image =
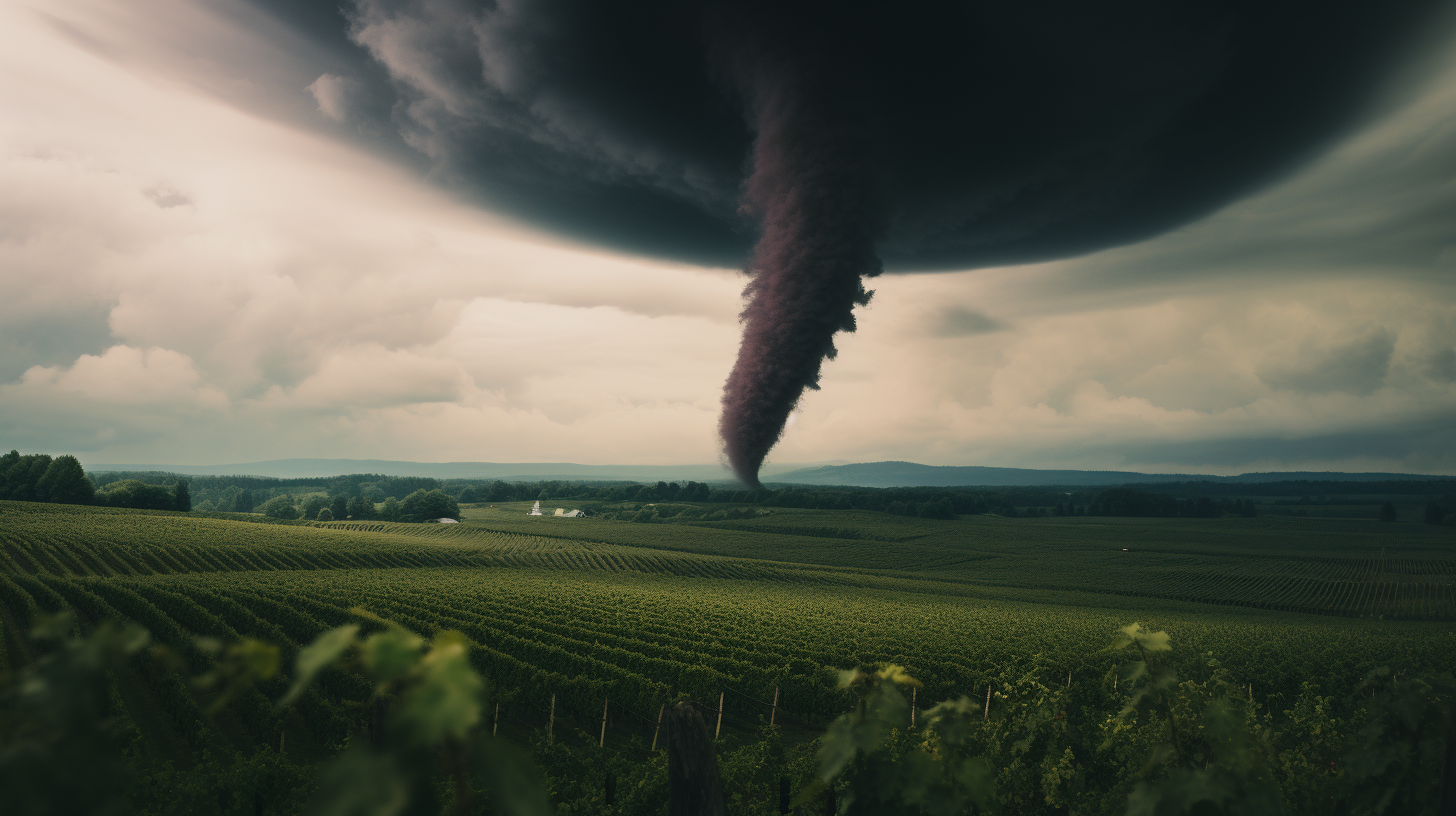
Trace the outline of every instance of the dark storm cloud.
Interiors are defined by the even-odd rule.
[[[1360,395],[1369,395],[1379,388],[1387,375],[1395,348],[1395,338],[1386,331],[1378,331],[1367,337],[1349,342],[1335,348],[1317,350],[1300,360],[1281,360],[1258,371],[1261,380],[1274,388],[1287,389],[1308,393],[1326,393],[1335,391]]]
[[[1306,435],[1255,436],[1202,441],[1125,442],[1105,451],[1125,462],[1147,467],[1147,463],[1178,462],[1190,467],[1272,469],[1268,463],[1281,463],[1280,468],[1299,469],[1303,462],[1323,463],[1318,469],[1361,469],[1360,461],[1383,463],[1371,467],[1383,469],[1402,464],[1409,472],[1450,473],[1456,469],[1456,431],[1447,414],[1410,417],[1398,426],[1345,429],[1330,433],[1313,433]]]
[[[822,361],[834,357],[833,334],[854,329],[853,307],[869,302],[862,282],[888,264],[903,269],[941,269],[1022,263],[1067,257],[1144,239],[1180,226],[1266,184],[1333,141],[1369,110],[1372,92],[1441,4],[1433,0],[1309,2],[971,4],[924,0],[895,4],[761,1],[569,0],[358,0],[346,11],[348,36],[385,68],[391,81],[372,98],[395,98],[390,115],[406,142],[435,161],[441,176],[463,180],[498,208],[575,237],[635,252],[697,262],[732,264],[748,258],[744,340],[726,388],[721,430],[733,470],[750,484],[804,389],[817,387]],[[337,28],[337,20],[312,8],[282,11],[307,28]],[[337,120],[345,116],[315,87],[321,110]]]
[[[710,4],[661,0],[497,2],[357,0],[340,14],[336,1],[257,0],[341,56],[351,37],[388,70],[393,85],[373,87],[373,98],[393,100],[392,117],[410,140],[511,212],[566,233],[647,254],[729,265],[740,265],[757,233],[736,209],[754,138],[741,88],[726,79],[716,51],[716,14],[753,18],[801,37],[793,46],[807,49],[828,33],[853,47],[825,48],[855,105],[855,116],[887,180],[882,192],[888,224],[877,245],[890,268],[960,268],[1055,258],[1144,238],[1201,215],[1273,178],[1333,139],[1365,109],[1369,92],[1414,28],[1441,5],[1430,0],[1383,3],[1035,4],[899,3],[892,7],[854,3]],[[378,79],[360,65],[357,80]]]

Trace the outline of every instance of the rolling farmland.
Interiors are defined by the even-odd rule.
[[[833,682],[844,666],[899,663],[923,682],[922,701],[984,694],[989,712],[1044,682],[1117,705],[1108,636],[1133,619],[1172,633],[1185,666],[1197,674],[1211,657],[1267,711],[1281,710],[1313,687],[1345,693],[1378,665],[1406,675],[1447,668],[1456,647],[1455,563],[1449,527],[1337,520],[1052,518],[931,520],[862,512],[779,510],[738,521],[659,523],[524,516],[524,507],[468,507],[460,524],[278,522],[251,515],[205,515],[0,501],[0,665],[19,666],[31,659],[22,630],[41,613],[71,610],[85,628],[109,618],[131,618],[149,629],[172,663],[144,662],[116,674],[114,700],[145,744],[160,757],[285,745],[298,762],[321,760],[370,726],[370,687],[358,674],[329,673],[291,709],[276,706],[286,686],[277,678],[247,691],[220,715],[206,715],[207,695],[186,681],[219,666],[211,644],[254,638],[279,646],[285,665],[322,632],[358,620],[358,608],[423,634],[455,629],[472,642],[471,661],[500,691],[492,718],[508,735],[540,746],[541,734],[642,758],[655,737],[655,715],[673,699],[695,699],[711,721],[720,705],[723,739],[750,752],[770,719],[793,741],[815,738],[846,704]]]
[[[91,619],[116,612],[183,641],[188,633],[231,639],[245,634],[296,645],[347,619],[356,605],[423,631],[457,628],[481,645],[485,669],[503,683],[555,688],[582,707],[606,693],[641,712],[676,692],[712,698],[722,686],[761,700],[777,686],[797,689],[784,704],[816,723],[839,705],[827,688],[834,669],[856,663],[900,661],[926,680],[929,692],[943,696],[979,683],[1032,653],[1075,672],[1103,673],[1087,658],[1115,627],[1135,617],[1169,629],[1197,649],[1216,649],[1263,687],[1287,688],[1308,677],[1308,666],[1337,667],[1344,683],[1378,661],[1434,659],[1453,643],[1450,622],[1456,619],[1456,565],[1447,528],[1348,521],[974,518],[939,522],[853,512],[783,511],[746,521],[699,525],[526,518],[515,508],[470,511],[461,525],[412,525],[366,522],[264,524],[249,520],[9,502],[0,507],[0,580],[8,622],[22,622],[33,610],[72,607]],[[1261,657],[1261,641],[1298,640],[1303,655],[1271,662]]]

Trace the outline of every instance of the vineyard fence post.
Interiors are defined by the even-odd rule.
[[[660,708],[659,714],[653,736],[651,751],[655,752],[662,726],[662,722],[666,707],[666,703],[663,703]]]
[[[496,736],[498,732],[500,709],[500,704],[497,700],[494,707],[494,711],[492,719],[492,736]]]
[[[989,720],[989,706],[991,699],[992,687],[990,683],[988,683],[985,703],[985,707],[983,713],[983,721]]]
[[[607,727],[608,710],[609,702],[609,697],[604,697],[604,703],[601,726],[599,741],[599,748],[604,747],[605,735]]]
[[[918,688],[912,686],[912,697],[910,709],[911,721],[911,728],[916,727],[917,717],[916,704]]]
[[[717,740],[721,731],[722,718],[723,714],[724,698],[725,692],[720,691],[720,698],[718,706],[717,719],[714,734],[714,740]]]
[[[772,706],[771,710],[770,725],[774,725],[776,720],[776,714],[778,706],[780,689],[777,685],[775,688]]]
[[[554,713],[556,705],[556,695],[552,693],[548,718],[548,744],[554,744]]]

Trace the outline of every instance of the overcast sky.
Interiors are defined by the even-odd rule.
[[[571,243],[474,204],[403,151],[381,147],[393,137],[351,125],[350,82],[266,16],[229,3],[123,2],[0,3],[0,445],[26,452],[75,453],[85,462],[225,463],[296,457],[658,464],[715,462],[720,389],[737,350],[743,276],[736,270],[663,262]],[[884,276],[816,391],[802,399],[772,462],[905,460],[941,464],[1227,473],[1262,470],[1366,470],[1456,473],[1456,39],[1446,37],[1389,84],[1369,121],[1286,177],[1198,222],[1144,242],[1070,260],[1016,267]]]

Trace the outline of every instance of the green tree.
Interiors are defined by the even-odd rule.
[[[248,489],[243,489],[236,497],[232,508],[234,512],[247,513],[251,513],[255,505],[252,491]]]
[[[96,495],[99,502],[108,506],[136,509],[173,510],[176,506],[176,498],[172,491],[161,485],[150,485],[135,479],[126,479],[107,485]]]
[[[512,485],[502,481],[497,480],[491,483],[482,500],[488,502],[501,502],[511,500],[515,498],[515,491]]]
[[[281,495],[272,498],[262,504],[258,509],[267,517],[282,519],[296,519],[299,515],[298,508],[294,506],[292,497],[288,495]]]
[[[376,514],[374,504],[371,500],[363,496],[359,496],[349,500],[347,507],[347,515],[357,520],[374,518]]]
[[[347,518],[349,514],[349,503],[346,497],[341,494],[333,497],[331,501],[330,508],[332,519],[337,520],[343,520]]]
[[[38,483],[51,463],[51,457],[45,454],[17,455],[4,475],[0,498],[18,501],[44,501],[43,497],[38,494]]]
[[[300,507],[301,517],[308,519],[315,519],[320,511],[324,508],[330,506],[329,498],[324,494],[310,494],[304,497]]]
[[[76,457],[69,455],[62,455],[53,460],[37,484],[46,501],[58,503],[87,505],[95,502],[95,489]]]
[[[422,489],[409,494],[401,505],[401,520],[417,522],[442,518],[460,519],[460,514],[457,500],[439,489],[426,491]]]
[[[192,509],[192,502],[188,482],[184,480],[179,480],[176,484],[174,493],[175,509],[181,512],[190,512]]]
[[[397,498],[391,496],[385,499],[380,514],[381,518],[388,521],[399,521],[402,513],[401,505]]]
[[[320,509],[315,520],[322,522],[326,522],[334,520],[334,517],[331,508],[327,507]]]

